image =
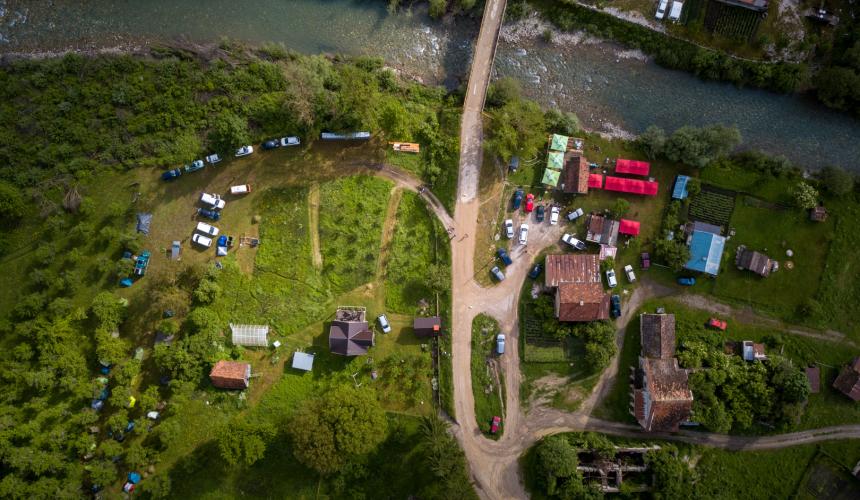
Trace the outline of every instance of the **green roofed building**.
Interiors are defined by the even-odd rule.
[[[549,149],[552,151],[559,151],[564,152],[568,150],[569,137],[557,134],[553,134],[551,138],[550,143]]]
[[[561,171],[547,168],[544,173],[542,184],[549,186],[553,188],[557,187],[561,173]]]
[[[547,168],[559,171],[563,170],[564,160],[564,153],[562,152],[552,151],[548,153]]]

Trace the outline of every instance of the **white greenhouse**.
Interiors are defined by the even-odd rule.
[[[232,334],[232,342],[234,345],[249,346],[257,346],[264,347],[268,345],[267,337],[269,330],[269,325],[232,324],[231,322],[230,326]]]

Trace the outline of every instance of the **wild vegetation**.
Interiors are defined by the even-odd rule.
[[[499,328],[499,324],[491,317],[482,314],[475,317],[472,327],[471,371],[472,375],[472,387],[475,404],[475,414],[479,429],[487,435],[498,439],[504,431],[504,376],[495,358],[502,355],[497,352],[496,345],[497,334],[503,333]],[[490,433],[492,421],[495,416],[501,417],[502,421],[499,431],[495,434]]]

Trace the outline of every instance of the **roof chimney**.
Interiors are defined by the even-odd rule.
[[[584,301],[582,300],[580,300],[579,304],[580,306],[584,306]]]

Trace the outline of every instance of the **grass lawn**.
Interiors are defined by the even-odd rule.
[[[860,252],[856,252],[860,244],[860,208],[856,203],[841,202],[829,206],[833,214],[829,219],[836,218],[834,237],[826,257],[826,261],[813,312],[815,323],[835,328],[849,335],[856,341],[860,341],[860,322],[855,321],[860,311],[860,281],[857,277],[860,266]]]
[[[504,430],[504,426],[495,434],[490,433],[491,422],[494,416],[500,416],[504,424],[504,411],[503,407],[504,389],[504,376],[494,359],[499,355],[496,349],[496,338],[500,331],[497,321],[490,317],[482,314],[475,317],[472,326],[471,373],[476,419],[479,427],[483,433],[496,439],[500,437]]]
[[[739,498],[755,499],[791,498],[798,489],[806,468],[816,453],[816,445],[805,445],[773,451],[760,451],[740,452],[709,448],[701,449],[701,457],[696,466],[699,478],[696,489],[702,498],[733,499]]]
[[[823,271],[829,243],[833,232],[832,219],[822,223],[810,222],[806,213],[798,210],[782,210],[752,205],[745,195],[739,195],[731,220],[731,226],[736,233],[726,244],[722,266],[713,291],[715,295],[727,298],[734,302],[752,305],[758,310],[763,310],[782,318],[790,319],[798,316],[798,308],[816,295]],[[741,271],[733,264],[739,244],[764,253],[780,263],[780,269],[765,279],[749,271]],[[792,258],[785,255],[789,248],[793,253]],[[788,268],[788,261],[793,263],[793,269]]]

